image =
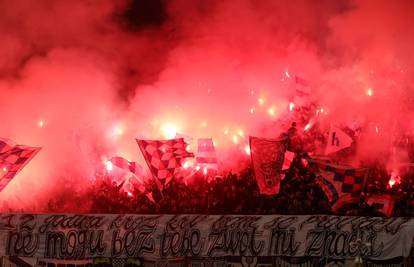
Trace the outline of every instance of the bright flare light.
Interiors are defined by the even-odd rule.
[[[225,135],[228,135],[229,132],[228,129],[225,129],[224,132]]]
[[[207,127],[207,123],[205,121],[201,123],[202,128],[203,127]]]
[[[289,110],[292,111],[293,111],[295,106],[293,102],[290,102],[289,105]]]
[[[123,129],[119,127],[115,127],[114,131],[115,135],[119,135],[120,136],[124,134],[124,130]]]
[[[177,131],[177,127],[175,125],[168,123],[166,124],[164,124],[161,129],[162,131],[163,136],[168,139],[172,139],[175,138]]]
[[[244,135],[243,131],[241,130],[239,130],[238,133],[239,136],[243,137]]]
[[[248,145],[246,145],[244,149],[246,154],[249,155],[250,155],[251,151],[250,150],[250,146]]]
[[[104,163],[107,171],[112,171],[113,170],[113,166],[112,162],[108,161],[105,161]]]
[[[44,122],[45,121],[41,120],[38,122],[38,126],[41,128],[45,127],[44,126]]]
[[[401,182],[401,178],[398,174],[397,172],[393,171],[391,172],[391,176],[388,182],[388,184],[390,187],[391,188],[396,184],[400,183]]]
[[[311,128],[311,124],[309,123],[305,126],[304,131],[305,131],[309,130]]]
[[[3,167],[2,170],[3,172],[7,172],[7,168],[5,167]]]
[[[238,143],[238,139],[237,135],[233,135],[233,141],[234,143]]]
[[[290,75],[288,71],[286,69],[285,74],[287,78],[290,78]]]
[[[253,114],[254,112],[254,108],[250,108],[250,113]]]
[[[319,109],[316,110],[316,115],[320,114],[319,113],[327,115],[329,113],[323,108]]]
[[[263,105],[264,103],[264,99],[263,98],[259,98],[258,101],[260,105]]]
[[[268,112],[270,116],[274,116],[275,114],[275,110],[273,108],[269,108],[268,111]]]
[[[194,164],[192,160],[186,160],[183,164],[183,168],[186,169],[191,168],[189,167],[193,167]]]
[[[368,88],[366,92],[366,93],[368,96],[372,96],[373,94],[373,92],[371,88]]]

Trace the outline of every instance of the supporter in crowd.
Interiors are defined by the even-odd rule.
[[[102,179],[84,192],[72,192],[50,201],[48,211],[52,212],[73,211],[79,211],[79,207],[83,207],[84,212],[102,213],[181,214],[284,214],[333,214],[331,207],[325,195],[315,181],[315,176],[308,167],[303,164],[299,155],[294,160],[290,168],[284,175],[278,195],[270,196],[260,195],[252,170],[248,169],[238,174],[230,173],[207,182],[203,174],[194,175],[187,184],[178,180],[172,180],[161,192],[154,183],[148,185],[152,193],[154,202],[138,191],[130,195],[124,192],[118,187],[110,182],[108,177]],[[393,216],[414,216],[414,185],[412,176],[402,177],[401,183],[390,187],[388,181],[390,177],[379,168],[372,170],[364,193],[389,194],[395,198],[395,207],[393,211]],[[347,215],[384,216],[361,200],[360,204],[347,205],[340,210],[338,214]]]
[[[147,190],[151,193],[151,197],[138,191],[128,194],[122,191],[120,187],[110,182],[111,178],[104,175],[96,180],[95,184],[78,193],[71,190],[61,190],[69,192],[51,200],[48,208],[48,212],[79,212],[80,206],[84,212],[102,213],[181,214],[297,214],[333,214],[330,203],[324,193],[315,180],[315,174],[305,160],[309,158],[307,151],[317,151],[326,140],[327,133],[320,130],[317,123],[307,130],[299,133],[295,121],[286,132],[279,137],[286,141],[287,150],[295,152],[295,157],[289,169],[283,173],[279,194],[272,196],[260,195],[254,175],[250,168],[238,173],[227,173],[209,180],[201,172],[194,175],[185,181],[174,179],[161,191],[155,183],[147,184]],[[360,203],[343,206],[336,214],[343,215],[385,216],[368,205],[364,200],[365,196],[373,194],[384,194],[391,195],[396,202],[391,216],[414,216],[414,167],[409,168],[402,173],[400,181],[392,185],[389,184],[390,176],[382,162],[369,162],[370,171],[364,191],[361,196]],[[337,162],[351,158],[356,149],[357,132],[350,129],[343,130],[355,140],[350,147],[339,152],[332,159]],[[300,111],[301,117],[297,119],[302,125],[312,117],[311,112],[307,115]],[[403,138],[395,143],[399,145],[409,139]],[[70,189],[72,185],[64,185]]]

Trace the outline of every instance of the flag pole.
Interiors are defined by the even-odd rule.
[[[369,178],[370,178],[371,173],[371,169],[368,169],[365,174],[364,179],[363,187],[362,189],[359,197],[358,210],[361,211],[361,207],[362,203],[361,204],[362,198],[362,193],[364,193],[364,203],[366,200],[366,187],[368,179]]]

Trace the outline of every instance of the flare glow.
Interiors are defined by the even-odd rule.
[[[328,128],[333,123],[366,130],[359,140],[356,160],[377,157],[389,151],[393,137],[413,130],[414,106],[411,99],[414,76],[414,30],[410,22],[414,16],[414,8],[410,0],[378,1],[373,5],[371,1],[275,1],[230,0],[226,1],[157,1],[160,16],[136,17],[128,15],[133,8],[145,11],[145,6],[135,1],[104,0],[98,4],[88,1],[52,1],[47,5],[30,0],[26,1],[10,1],[0,4],[0,85],[1,113],[0,136],[43,148],[39,155],[0,193],[0,204],[6,202],[17,207],[44,207],[43,196],[61,193],[60,184],[79,176],[79,188],[93,180],[93,173],[104,157],[121,155],[147,168],[134,139],[171,139],[177,132],[192,136],[191,147],[195,153],[196,138],[212,138],[221,145],[217,149],[218,158],[224,169],[236,169],[242,166],[233,154],[244,155],[243,146],[248,135],[272,138],[287,130],[292,120],[297,120],[298,128],[308,130],[312,127]],[[299,121],[294,113],[303,111],[301,106],[312,106],[311,113],[317,118],[306,125],[310,118]],[[152,12],[135,12],[146,15]],[[243,129],[243,137],[237,132]],[[378,135],[373,124],[380,130]]]

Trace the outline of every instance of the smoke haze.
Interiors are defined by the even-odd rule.
[[[141,163],[145,167],[134,138],[156,139],[173,137],[176,132],[198,137],[211,137],[215,140],[222,169],[237,169],[239,162],[228,158],[246,160],[244,151],[249,135],[276,137],[289,126],[276,122],[289,117],[289,104],[295,96],[294,76],[302,77],[308,81],[312,90],[310,99],[327,112],[319,121],[324,128],[334,124],[365,128],[357,154],[362,159],[371,159],[389,153],[394,135],[412,131],[414,36],[413,28],[414,4],[409,0],[387,1],[308,1],[304,0],[274,1],[235,0],[225,1],[108,1],[78,1],[18,0],[0,2],[0,120],[0,136],[12,139],[21,144],[44,147],[41,151],[0,194],[2,205],[29,210],[42,210],[46,202],[66,180],[77,180],[80,187],[90,182],[98,161],[116,154]],[[404,160],[404,151],[398,154]]]

